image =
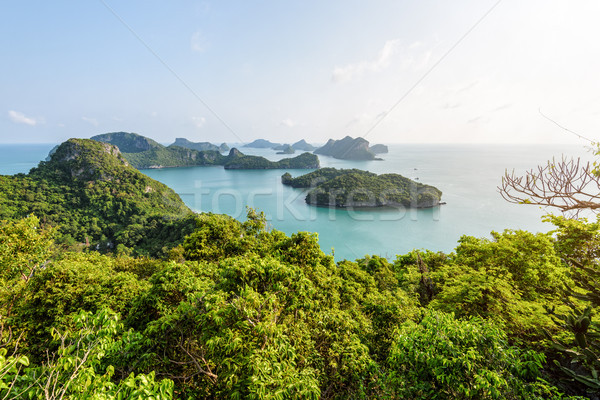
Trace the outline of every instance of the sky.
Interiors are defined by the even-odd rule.
[[[260,138],[287,144],[303,139],[316,144],[348,136],[361,136],[374,143],[584,143],[570,131],[600,141],[600,1],[594,0],[293,0],[222,0],[218,1],[98,0],[3,0],[0,15],[0,143],[59,143],[71,137],[88,138],[97,134],[118,131],[135,132],[167,144],[182,136],[193,141],[244,143]]]

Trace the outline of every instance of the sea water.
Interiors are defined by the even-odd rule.
[[[443,192],[442,199],[447,204],[428,209],[379,209],[359,210],[326,208],[309,206],[305,201],[306,191],[281,185],[281,175],[288,171],[295,177],[310,171],[304,170],[226,170],[222,167],[198,167],[149,169],[142,172],[174,189],[188,206],[198,212],[224,213],[241,220],[245,219],[247,206],[264,212],[270,228],[280,230],[289,235],[299,231],[317,232],[322,251],[335,255],[336,260],[360,258],[367,254],[375,254],[392,259],[397,255],[416,249],[451,252],[462,235],[490,238],[490,232],[508,229],[522,229],[534,232],[545,232],[552,229],[552,225],[542,222],[542,216],[551,211],[536,206],[512,204],[501,198],[498,187],[506,170],[520,174],[547,162],[551,157],[573,156],[591,160],[591,155],[583,146],[519,145],[454,145],[409,144],[389,146],[389,153],[380,155],[383,161],[348,161],[319,156],[322,167],[357,168],[377,173],[398,173],[422,183],[435,186]],[[42,160],[53,145],[41,146],[0,146],[0,174],[24,172],[36,164],[30,161],[37,153]],[[273,160],[285,157],[270,149],[252,149],[240,147],[242,153],[261,155]]]

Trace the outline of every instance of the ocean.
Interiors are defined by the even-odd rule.
[[[429,209],[387,209],[353,210],[323,208],[309,206],[304,202],[305,191],[281,185],[281,176],[287,170],[226,170],[221,167],[192,167],[143,170],[142,172],[174,189],[188,206],[198,212],[224,213],[241,220],[245,218],[247,206],[265,212],[270,228],[281,230],[288,235],[300,231],[317,232],[322,251],[334,255],[336,260],[362,258],[368,253],[391,259],[415,249],[451,252],[462,235],[490,238],[490,232],[508,229],[521,229],[536,232],[546,232],[552,229],[552,225],[542,222],[542,216],[553,210],[546,210],[536,206],[511,204],[502,199],[497,189],[506,170],[522,173],[554,158],[580,156],[585,159],[592,159],[592,155],[581,145],[520,145],[408,144],[389,146],[389,153],[381,155],[382,161],[348,161],[319,156],[322,167],[357,168],[377,173],[398,173],[423,183],[435,186],[443,192],[442,200],[447,204]],[[0,145],[0,174],[13,174],[27,171],[45,157],[54,144],[34,145]],[[265,156],[273,161],[287,156],[276,155],[274,150],[239,148],[243,153]],[[289,170],[293,177],[304,174],[307,170]]]

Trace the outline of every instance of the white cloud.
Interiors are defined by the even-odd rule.
[[[194,124],[197,128],[201,128],[205,125],[206,121],[206,118],[202,117],[192,117],[192,120]]]
[[[99,123],[97,119],[84,116],[82,116],[81,119],[86,122],[96,127],[100,124]]]
[[[291,128],[295,127],[297,124],[297,123],[289,118],[285,119],[280,122],[280,125]]]
[[[22,112],[15,111],[11,109],[8,113],[9,117],[12,121],[16,123],[25,124],[30,126],[34,126],[38,124],[37,120],[33,118],[25,116]]]
[[[335,67],[333,72],[332,79],[335,82],[346,82],[352,80],[354,77],[359,76],[367,72],[377,72],[382,70],[389,66],[391,58],[397,53],[400,43],[400,39],[387,40],[386,42],[381,50],[377,59],[368,61],[363,61],[356,63],[347,65],[343,67]]]
[[[199,52],[204,52],[208,46],[208,41],[201,31],[196,31],[191,37],[190,42],[190,46],[192,50],[192,51]]]

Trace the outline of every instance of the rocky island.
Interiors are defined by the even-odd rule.
[[[286,144],[279,147],[275,148],[275,150],[280,150],[275,154],[282,155],[289,154],[293,154],[295,153],[295,149],[290,145],[288,144]]]
[[[149,138],[133,133],[117,132],[98,135],[91,138],[93,140],[114,145],[120,149],[123,157],[134,167],[138,169],[152,169],[172,167],[203,166],[220,165],[228,169],[277,169],[281,168],[302,169],[314,169],[319,168],[319,158],[313,154],[306,153],[293,158],[286,158],[276,162],[270,161],[263,157],[245,155],[235,148],[231,149],[227,157],[218,150],[197,150],[174,145],[175,143],[186,144],[196,144],[185,139],[179,139],[172,145],[166,147]]]
[[[299,141],[291,145],[294,150],[303,151],[313,151],[317,148],[312,145],[308,143],[303,139]]]
[[[230,150],[229,146],[225,142],[218,146],[214,144],[207,142],[192,142],[187,139],[183,138],[176,138],[175,142],[168,147],[172,147],[176,146],[195,150],[202,151],[209,151],[207,150],[213,151],[226,152]]]
[[[252,142],[244,145],[243,147],[254,148],[272,148],[282,145],[279,143],[274,143],[264,139],[257,139]]]
[[[319,160],[316,155],[309,153],[304,153],[292,158],[287,158],[277,161],[271,161],[263,157],[258,156],[244,155],[237,149],[233,148],[227,157],[227,159],[223,164],[225,169],[318,169],[320,166]]]
[[[323,168],[316,171],[294,178],[287,172],[282,177],[282,183],[296,188],[310,188],[305,198],[306,202],[311,205],[340,208],[381,207],[398,207],[427,208],[439,205],[442,194],[440,190],[432,186],[416,182],[400,175],[391,173],[378,175],[370,172],[356,169],[345,169]]]
[[[377,159],[374,152],[369,149],[369,141],[359,137],[355,139],[349,136],[347,136],[340,140],[335,140],[331,139],[323,146],[315,150],[314,154],[330,156],[338,159],[355,160],[373,160]]]
[[[377,154],[385,154],[389,152],[388,146],[381,144],[376,144],[374,145],[369,147],[369,149],[372,153]]]

